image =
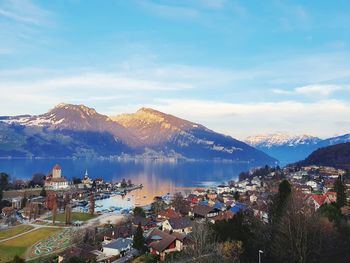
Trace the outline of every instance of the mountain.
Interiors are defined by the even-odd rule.
[[[187,158],[198,159],[227,159],[237,161],[246,161],[260,163],[274,163],[276,160],[248,145],[231,137],[220,134],[208,129],[202,125],[195,123],[167,114],[148,108],[142,108],[135,113],[131,114],[124,114],[111,118],[120,124],[130,131],[138,140],[142,142],[145,147],[149,147],[157,151],[161,151],[167,154],[173,152],[177,153]]]
[[[249,162],[259,165],[275,163],[276,160],[264,153],[246,144],[231,137],[220,134],[208,129],[201,125],[188,121],[151,109],[143,108],[132,114],[125,114],[114,117],[110,117],[98,113],[93,109],[83,105],[59,104],[47,113],[33,116],[25,115],[10,117],[0,117],[0,156],[13,156],[30,157],[34,156],[49,157],[85,157],[89,156],[98,157],[120,156],[171,157],[210,160],[215,159],[223,159],[241,162]]]
[[[320,148],[338,144],[348,142],[350,142],[350,134],[324,139],[323,140],[317,137],[307,135],[293,136],[283,133],[278,133],[274,134],[262,135],[248,137],[245,142],[254,147],[279,160],[283,164],[292,163],[306,158],[310,154],[314,151]]]
[[[329,166],[346,169],[350,169],[350,143],[349,142],[345,143],[342,143],[322,148],[318,149],[309,155],[305,160],[298,162],[298,164],[303,165],[314,165]]]
[[[132,146],[136,146],[139,144],[136,138],[133,137],[124,127],[113,121],[108,116],[97,113],[95,109],[80,105],[66,104],[63,103],[59,104],[48,112],[44,114],[35,116],[26,115],[11,117],[1,117],[0,120],[9,124],[17,124],[25,126],[40,127],[54,131],[65,131],[63,130],[86,132],[105,132],[109,133],[115,137],[115,139]]]
[[[245,142],[254,147],[260,150],[277,159],[282,163],[286,163],[293,162],[303,159],[309,154],[319,147],[318,145],[322,140],[319,138],[307,135],[293,136],[283,133],[277,133],[275,134],[261,135],[248,137]]]

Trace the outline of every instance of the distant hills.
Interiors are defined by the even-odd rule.
[[[317,137],[307,135],[293,136],[283,133],[278,133],[274,134],[262,135],[248,137],[245,141],[248,144],[258,149],[279,160],[283,164],[294,162],[305,159],[306,157],[314,151],[320,148],[347,142],[350,142],[350,134],[329,138],[323,140]]]
[[[350,143],[342,143],[340,144],[334,145],[318,149],[308,156],[305,160],[298,162],[298,164],[303,165],[314,165],[329,166],[346,169],[350,169]]]
[[[135,113],[111,117],[100,114],[93,109],[83,105],[59,104],[47,113],[33,116],[29,115],[0,117],[0,157],[75,157],[79,158],[92,157],[159,158],[176,158],[210,160],[228,160],[236,162],[249,162],[258,165],[273,164],[277,161],[265,153],[231,137],[212,131],[201,125],[166,114],[152,109],[142,108]]]

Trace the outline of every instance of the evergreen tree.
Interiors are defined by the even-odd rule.
[[[3,191],[7,188],[8,184],[9,176],[5,173],[0,173],[0,203],[1,203],[3,196]]]
[[[138,250],[141,252],[139,253],[144,253],[146,249],[145,248],[145,239],[143,235],[143,231],[141,225],[142,224],[139,224],[136,230],[136,232],[133,239],[133,247]]]
[[[144,209],[141,207],[135,207],[133,210],[134,217],[135,216],[146,217],[146,215]]]
[[[337,199],[336,203],[339,208],[340,208],[346,205],[346,199],[345,186],[340,176],[339,176],[336,181],[334,185],[334,191],[335,189]]]
[[[291,187],[290,183],[286,180],[283,180],[279,185],[279,191],[277,195],[276,195],[272,198],[272,202],[269,209],[269,217],[270,223],[274,224],[278,223],[283,213],[286,206],[287,200],[291,193]]]
[[[48,196],[47,195],[45,188],[46,187],[42,187],[42,189],[40,193],[40,196],[44,197]]]

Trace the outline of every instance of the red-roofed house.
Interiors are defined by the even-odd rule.
[[[168,209],[164,211],[159,212],[158,217],[158,219],[162,220],[166,220],[174,218],[180,218],[182,215],[174,210],[175,209],[168,208],[170,209]]]
[[[328,197],[327,195],[313,194],[311,194],[307,199],[307,203],[312,206],[313,206],[315,210],[319,209],[320,207],[321,206],[326,203],[327,204],[328,204],[332,203]]]

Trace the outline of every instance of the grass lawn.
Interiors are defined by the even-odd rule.
[[[15,255],[25,258],[25,254],[28,248],[29,248],[36,243],[41,240],[46,239],[50,236],[62,230],[58,228],[42,228],[13,239],[4,242],[0,242],[0,263],[8,262],[8,261],[12,260]]]
[[[72,212],[72,221],[87,221],[96,217],[96,215],[91,215],[87,213],[76,212]],[[63,213],[61,213],[56,215],[56,221],[60,221],[63,222],[65,221],[65,214]],[[52,220],[52,217],[48,217],[47,220]]]
[[[14,227],[13,227],[9,229],[3,230],[0,231],[0,240],[12,237],[17,235],[28,231],[32,229],[33,229],[33,227],[28,225],[19,225]]]

